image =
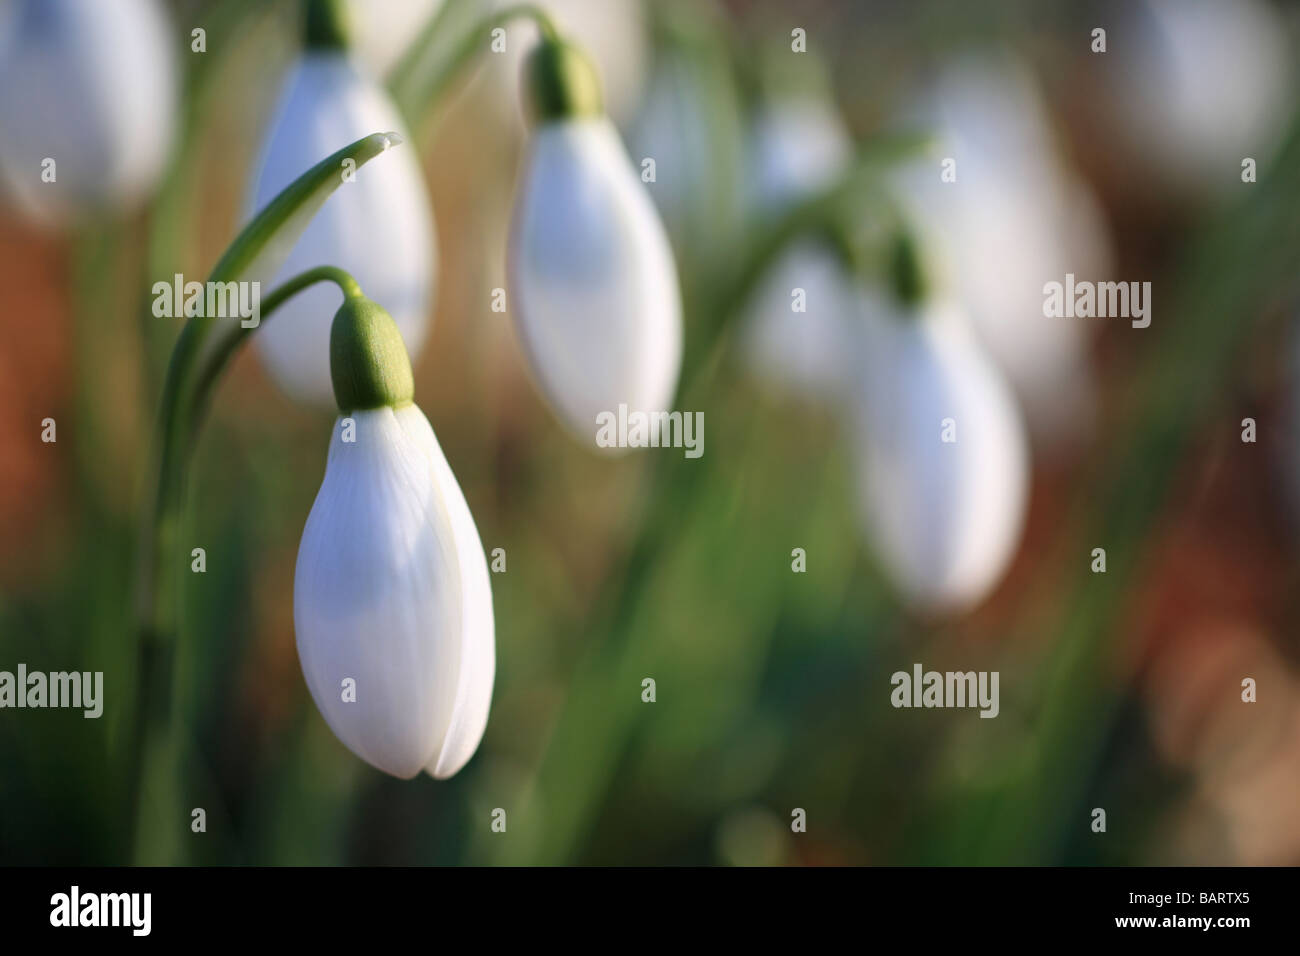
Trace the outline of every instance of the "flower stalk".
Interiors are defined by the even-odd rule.
[[[530,19],[535,22],[545,42],[560,43],[560,35],[552,18],[542,7],[531,3],[516,4],[488,15],[474,24],[445,56],[436,43],[436,35],[444,29],[455,2],[451,1],[437,13],[403,59],[390,84],[395,99],[414,132],[420,132],[422,118],[428,115],[452,85],[483,50],[487,49],[493,30],[519,19]]]
[[[179,570],[183,556],[176,546],[182,522],[187,468],[207,403],[223,370],[250,330],[235,322],[233,328],[217,329],[215,317],[194,316],[183,327],[170,360],[159,405],[151,493],[139,557],[136,603],[139,660],[136,684],[136,710],[128,766],[128,811],[132,816],[132,846],[137,846],[138,806],[149,756],[165,749],[159,743],[167,737],[175,637],[178,623]],[[326,199],[343,181],[341,171],[348,160],[359,167],[402,140],[391,133],[375,133],[350,144],[308,170],[272,200],[241,232],[212,270],[209,282],[255,281],[249,278],[275,272],[279,260]],[[294,295],[319,281],[334,281],[347,297],[361,294],[356,282],[341,270],[323,266],[293,278],[263,299],[262,316],[264,320]]]

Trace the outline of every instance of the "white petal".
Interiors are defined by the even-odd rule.
[[[1029,72],[1012,59],[969,57],[948,65],[929,94],[911,108],[912,120],[934,131],[940,140],[939,155],[956,159],[957,181],[943,182],[932,159],[910,165],[899,177],[902,201],[916,227],[938,290],[960,300],[981,342],[1017,392],[1035,436],[1045,448],[1071,439],[1086,429],[1092,417],[1093,386],[1087,359],[1087,324],[1044,317],[1042,284],[1072,272],[1081,278],[1104,279],[1110,256],[1103,223],[1086,187],[1067,173],[1056,159],[1047,113]]]
[[[849,321],[855,317],[855,288],[832,251],[822,242],[802,239],[785,252],[760,283],[748,307],[744,340],[746,358],[760,374],[801,394],[826,402],[839,398],[858,372]],[[792,289],[803,290],[805,310],[799,313],[793,310]]]
[[[439,753],[453,722],[461,683],[465,591],[452,506],[424,444],[407,433],[390,408],[354,413],[356,442],[345,442],[342,421],[336,423],[326,473],[302,537],[295,578],[295,630],[304,675],[319,709],[339,739],[367,762],[397,777],[412,778]],[[355,680],[356,702],[343,700],[343,681]]]
[[[726,197],[712,196],[710,189],[719,182],[730,188],[734,177],[712,175],[715,138],[711,119],[696,73],[681,54],[669,49],[661,53],[629,137],[636,156],[654,158],[656,179],[649,193],[679,249],[693,250],[719,233],[718,210],[731,206]]]
[[[887,307],[877,301],[867,303],[863,320],[869,335],[857,418],[861,505],[873,547],[904,597],[918,608],[939,612],[958,612],[980,601],[1002,576],[1019,540],[1027,499],[1027,452],[1023,428],[1009,391],[968,333],[960,316],[940,306],[914,319],[886,314]],[[943,421],[951,417],[956,423],[956,442],[943,442]]]
[[[110,3],[88,3],[75,0],[29,0],[0,6],[0,136],[0,177],[24,211],[38,221],[54,224],[101,207],[122,208],[137,202],[153,188],[168,158],[175,125],[177,79],[172,31],[165,9],[155,0],[116,0]],[[55,160],[55,181],[42,182],[42,163],[47,157]]]
[[[495,674],[494,618],[487,560],[468,505],[427,419],[418,407],[412,405],[396,412],[397,420],[409,438],[419,445],[433,464],[435,480],[451,518],[453,540],[461,571],[462,606],[461,637],[461,670],[451,722],[441,748],[424,769],[442,780],[457,773],[474,753],[485,731]]]
[[[1124,6],[1124,18],[1112,35],[1124,35],[1124,43],[1112,38],[1114,60],[1106,71],[1121,131],[1133,148],[1133,158],[1155,172],[1147,177],[1153,189],[1176,187],[1226,191],[1240,185],[1240,163],[1244,157],[1254,157],[1263,168],[1279,143],[1294,101],[1294,57],[1288,48],[1287,27],[1272,4],[1251,0],[1136,0]]]
[[[336,52],[307,52],[291,71],[255,180],[249,211],[253,213],[300,175],[329,154],[370,133],[396,131],[409,142],[354,173],[355,180],[341,184],[308,225],[276,278],[277,282],[319,265],[335,265],[353,274],[368,297],[382,304],[392,316],[413,359],[425,341],[436,263],[432,209],[415,150],[395,109],[380,85],[360,71],[348,57]],[[328,353],[330,321],[339,304],[339,292],[324,283],[292,297],[254,338],[273,377],[295,399],[324,406],[333,406]]]
[[[745,356],[759,373],[797,392],[822,401],[836,399],[855,373],[850,324],[856,310],[854,286],[833,250],[823,242],[803,239],[785,252],[763,278],[748,305],[745,326]],[[773,216],[831,184],[844,168],[851,153],[851,140],[833,108],[817,99],[806,98],[769,104],[756,120],[751,144],[750,203],[759,214]],[[802,290],[804,311],[794,310],[794,289]]]
[[[681,306],[676,269],[663,227],[609,120],[601,119],[549,123],[538,129],[517,196],[511,244],[512,309],[537,381],[569,428],[590,446],[596,448],[597,416],[626,404],[630,412],[669,410],[680,369],[682,341]]]
[[[778,101],[766,107],[756,119],[750,152],[753,165],[750,175],[751,203],[762,211],[780,210],[831,185],[844,169],[852,154],[852,140],[833,106],[818,99],[805,97]]]

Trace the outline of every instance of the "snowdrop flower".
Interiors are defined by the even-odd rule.
[[[83,214],[129,208],[153,190],[166,163],[174,131],[178,80],[170,27],[164,8],[154,0],[117,0],[108,3],[79,0],[21,0],[0,6],[0,138],[0,179],[22,211],[37,222],[55,226]]]
[[[334,317],[328,350],[339,414],[331,441],[325,475],[302,536],[295,573],[294,616],[298,652],[309,689],[327,723],[346,746],[373,766],[397,777],[410,778],[423,770],[440,779],[454,775],[473,755],[485,730],[495,671],[494,620],[487,564],[473,518],[427,419],[414,403],[410,363],[395,323],[381,307],[360,296],[349,297]]]
[[[665,232],[610,120],[602,112],[594,72],[583,54],[567,43],[550,37],[539,46],[529,65],[538,125],[517,193],[509,257],[513,310],[536,380],[570,430],[591,447],[596,447],[597,417],[625,405],[630,412],[668,411],[680,371],[682,340],[681,305],[676,270]]]
[[[852,283],[837,255],[823,239],[802,239],[796,241],[764,275],[747,310],[742,346],[746,360],[759,375],[799,395],[827,404],[837,400],[856,372],[849,323],[853,298]],[[794,311],[796,289],[801,296],[802,311]]]
[[[1012,557],[1020,535],[1027,501],[1028,465],[1027,444],[1018,410],[999,372],[984,355],[956,305],[938,303],[902,308],[875,295],[862,293],[863,370],[851,418],[854,430],[861,512],[870,541],[889,577],[909,604],[927,613],[956,613],[975,605],[997,584]]]
[[[348,270],[371,295],[389,308],[410,354],[416,356],[426,338],[436,265],[436,241],[430,200],[415,151],[400,151],[384,163],[342,175],[355,175],[330,197],[305,230],[279,272],[280,280],[318,266],[331,264]],[[405,126],[384,89],[349,56],[335,21],[321,13],[329,4],[309,4],[307,48],[291,70],[254,181],[249,208],[250,216],[310,166],[351,141],[376,131],[393,130],[406,137]],[[328,353],[330,291],[324,287],[310,288],[285,304],[277,318],[254,338],[271,375],[291,397],[306,403],[328,407],[332,399]]]
[[[801,239],[785,252],[764,277],[749,304],[743,345],[748,360],[761,374],[798,392],[822,400],[836,399],[854,371],[849,338],[849,316],[853,311],[854,292],[839,255],[822,239]],[[831,103],[806,96],[787,98],[764,106],[755,123],[749,153],[753,160],[750,203],[761,216],[781,213],[790,205],[830,186],[846,167],[852,150],[851,138]],[[802,311],[795,311],[795,290],[802,290]]]
[[[1242,159],[1252,157],[1263,167],[1285,130],[1293,94],[1293,71],[1286,26],[1271,4],[1252,0],[1136,0],[1124,6],[1123,42],[1113,38],[1115,64],[1106,70],[1120,124],[1136,158],[1159,171],[1147,181],[1180,189],[1228,189],[1240,182]]]
[[[937,156],[955,160],[956,181],[943,182],[941,166],[933,157],[909,166],[899,174],[900,200],[932,260],[933,280],[964,307],[980,340],[1018,394],[1034,436],[1045,450],[1067,443],[1091,424],[1095,392],[1087,357],[1087,324],[1043,317],[1043,284],[1068,274],[1102,279],[1110,261],[1109,248],[1097,205],[1083,183],[1068,175],[1056,159],[1048,116],[1029,72],[1010,57],[995,61],[978,57],[956,61],[941,73],[936,84],[910,108],[910,122],[933,131],[938,141]]]

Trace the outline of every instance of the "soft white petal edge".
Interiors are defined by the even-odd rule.
[[[461,665],[452,720],[440,751],[424,768],[437,779],[445,779],[457,773],[474,754],[486,729],[495,675],[495,626],[488,565],[477,528],[462,491],[427,419],[418,407],[412,405],[396,412],[397,420],[409,436],[420,445],[433,463],[436,481],[443,490],[461,570],[463,618],[461,628]]]

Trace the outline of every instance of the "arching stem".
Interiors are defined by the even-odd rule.
[[[196,348],[197,338],[208,331],[212,318],[191,318],[177,341],[168,370],[159,419],[160,453],[148,526],[143,533],[141,554],[142,586],[138,599],[140,645],[127,807],[131,810],[133,852],[138,852],[139,800],[144,787],[144,768],[156,758],[173,764],[177,757],[175,737],[171,735],[171,676],[178,620],[177,610],[178,570],[185,558],[175,547],[182,519],[187,470],[205,410],[225,368],[240,346],[261,324],[248,328],[241,323],[204,349]],[[308,270],[274,289],[262,302],[259,318],[264,321],[295,294],[319,282],[335,282],[346,298],[361,295],[360,286],[350,274],[329,265]]]
[[[531,19],[536,23],[543,37],[552,41],[558,40],[559,33],[553,19],[541,6],[531,3],[520,3],[488,15],[478,22],[459,39],[449,56],[438,63],[427,80],[421,81],[421,75],[431,71],[420,62],[425,51],[434,45],[436,32],[445,27],[445,17],[436,16],[403,59],[390,85],[398,105],[416,135],[421,131],[423,117],[442,99],[445,92],[487,45],[494,30],[518,19]]]

